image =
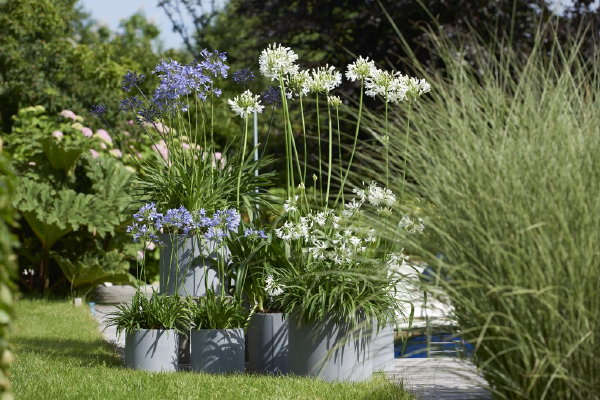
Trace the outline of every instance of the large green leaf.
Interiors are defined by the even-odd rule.
[[[47,158],[53,168],[62,170],[68,173],[73,169],[77,161],[81,155],[86,149],[86,147],[74,144],[68,144],[60,141],[51,135],[43,140],[43,148]]]
[[[105,282],[111,282],[120,284],[133,283],[133,278],[128,272],[129,264],[125,259],[116,249],[105,253],[101,251],[97,254],[93,254],[87,253],[78,259],[72,260],[55,253],[52,256],[74,288],[92,287]]]

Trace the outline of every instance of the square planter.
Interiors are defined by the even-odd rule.
[[[363,381],[371,378],[373,370],[371,352],[372,324],[367,323],[356,328],[351,328],[345,323],[330,318],[317,322],[305,322],[298,319],[294,313],[289,317],[289,371],[293,374],[318,377],[328,381]]]
[[[373,326],[373,337],[371,347],[371,355],[373,372],[381,371],[386,372],[392,371],[394,367],[395,350],[394,345],[394,329],[392,325],[388,324],[378,330],[377,325],[377,321],[374,321]]]
[[[208,329],[192,330],[191,337],[191,367],[193,371],[220,374],[224,373],[241,372],[245,371],[245,341],[243,328],[238,328],[234,329]]]
[[[126,335],[125,352],[125,363],[128,368],[156,372],[176,372],[178,364],[178,336],[175,330],[155,329],[141,329],[130,334]]]
[[[248,328],[248,352],[249,362],[248,369],[255,372],[273,374],[283,374],[288,372],[288,320],[283,318],[283,313],[256,313],[252,315]]]

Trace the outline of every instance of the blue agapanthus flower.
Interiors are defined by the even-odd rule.
[[[124,111],[134,111],[142,107],[142,101],[136,96],[131,96],[121,100],[120,105],[120,109]]]
[[[103,104],[96,104],[91,107],[90,112],[92,115],[99,118],[107,112],[107,107]]]
[[[255,77],[254,73],[252,73],[248,68],[244,68],[237,71],[232,74],[232,78],[234,82],[240,85],[246,85],[251,82],[254,81]]]
[[[280,89],[272,86],[270,86],[261,94],[261,98],[265,105],[272,105],[275,107],[281,107],[282,103]]]
[[[189,233],[193,228],[194,222],[193,215],[185,207],[181,206],[180,208],[176,209],[170,209],[163,215],[161,223],[161,227],[169,229],[173,229],[173,228],[181,230],[185,234]]]
[[[247,237],[254,238],[258,238],[264,239],[268,238],[264,230],[257,230],[249,228],[246,228],[244,232],[244,237],[249,238]]]
[[[139,74],[135,72],[128,71],[123,77],[121,84],[124,91],[128,92],[133,88],[140,84],[144,80],[145,76],[143,74]]]
[[[200,66],[206,71],[211,74],[215,77],[220,77],[227,78],[229,67],[225,63],[227,59],[227,54],[224,52],[220,52],[216,50],[210,51],[206,49],[203,49],[200,54],[203,60],[199,62],[199,66]]]

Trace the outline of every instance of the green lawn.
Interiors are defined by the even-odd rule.
[[[21,300],[17,306],[17,319],[11,337],[17,359],[12,368],[12,380],[16,399],[230,399],[409,399],[413,398],[398,386],[381,377],[359,384],[339,383],[333,384],[307,378],[255,376],[243,375],[215,376],[185,372],[170,374],[149,373],[125,369],[120,359],[110,346],[104,342],[87,307],[77,308],[66,302],[59,302],[35,300]]]

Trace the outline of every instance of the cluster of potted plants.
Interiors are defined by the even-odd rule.
[[[121,306],[110,321],[127,334],[126,362],[129,367],[160,371],[177,370],[178,335],[191,337],[191,369],[215,374],[245,370],[245,342],[248,346],[248,368],[253,371],[317,376],[330,380],[361,380],[369,378],[374,370],[382,369],[393,357],[393,325],[400,305],[395,294],[400,280],[399,265],[407,260],[399,247],[370,228],[370,218],[382,218],[402,231],[411,217],[397,213],[398,197],[377,181],[347,190],[362,114],[362,93],[383,98],[387,109],[389,104],[413,101],[430,89],[426,82],[397,73],[379,70],[371,60],[360,58],[348,67],[347,79],[361,83],[361,94],[352,149],[345,165],[341,164],[343,146],[339,129],[340,99],[330,93],[341,83],[342,75],[334,67],[300,70],[295,52],[277,44],[264,49],[258,61],[263,76],[278,82],[283,120],[286,194],[284,204],[268,192],[275,172],[257,173],[272,161],[270,157],[254,158],[248,146],[248,122],[264,110],[259,97],[248,90],[228,101],[232,111],[242,119],[242,143],[230,143],[219,153],[214,140],[213,112],[221,94],[215,80],[228,77],[225,53],[203,51],[201,60],[184,66],[176,61],[161,62],[154,71],[161,82],[152,96],[133,95],[122,101],[122,109],[131,111],[156,147],[156,158],[143,159],[130,155],[139,165],[138,187],[142,204],[127,231],[145,248],[151,243],[160,246],[160,291],[149,298],[138,292],[132,303]],[[309,95],[314,96],[319,159],[312,171],[307,168],[305,104]],[[138,90],[142,75],[128,72],[123,81],[125,91]],[[293,101],[299,106],[302,125],[293,122],[290,110]],[[387,149],[387,124],[380,143]],[[101,116],[107,109],[98,105],[94,111]],[[304,142],[304,153],[298,151],[298,138]],[[334,163],[334,150],[339,153],[340,164]],[[324,101],[327,119],[320,120]],[[334,139],[334,126],[338,126],[337,144]],[[144,262],[138,274],[144,279]],[[321,144],[322,126],[327,137]],[[307,176],[312,175],[312,186],[307,184]]]

